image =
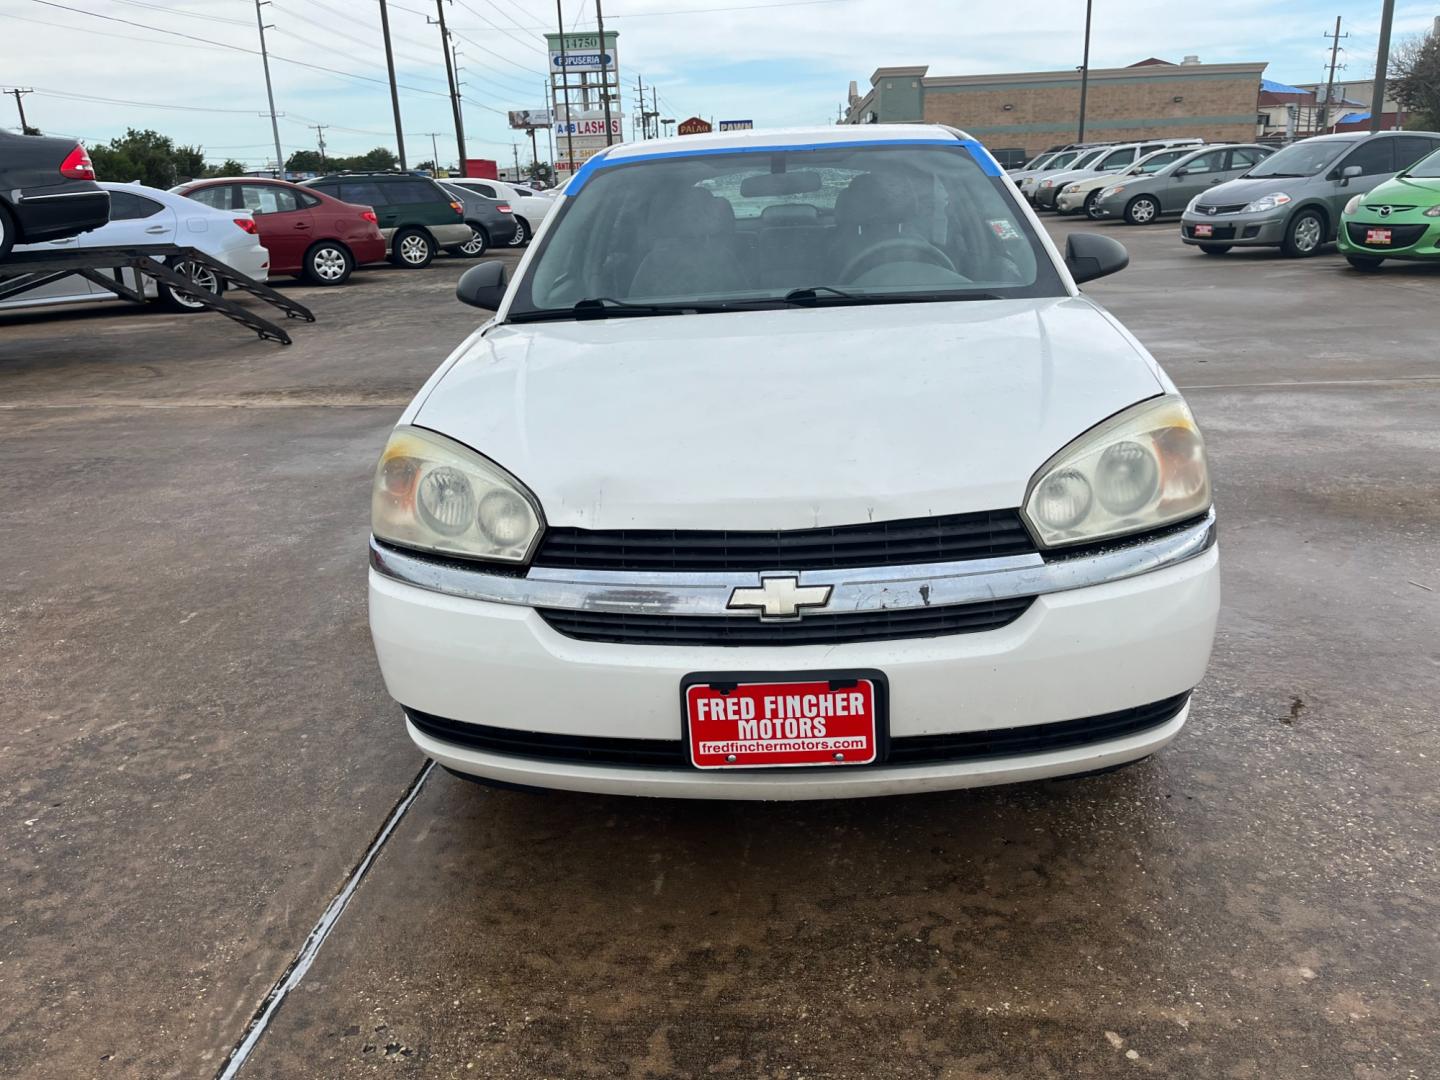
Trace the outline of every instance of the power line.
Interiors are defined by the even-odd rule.
[[[236,19],[166,7],[162,5],[145,2],[145,0],[116,0],[114,1],[136,7],[159,11],[169,14],[240,26],[244,27],[249,25],[246,20]]]

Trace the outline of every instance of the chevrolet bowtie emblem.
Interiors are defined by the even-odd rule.
[[[830,585],[801,586],[797,577],[791,576],[763,577],[760,587],[738,587],[734,589],[727,605],[730,609],[758,608],[761,620],[779,620],[800,618],[802,608],[824,607],[828,602],[834,587]]]

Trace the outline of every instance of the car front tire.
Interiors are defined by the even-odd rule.
[[[528,224],[524,219],[517,216],[515,219],[516,231],[514,238],[510,241],[509,246],[515,247],[522,246],[528,241],[531,235]]]
[[[1141,195],[1134,198],[1127,204],[1124,214],[1124,219],[1128,225],[1147,225],[1155,221],[1160,212],[1159,204],[1153,197]]]
[[[306,280],[318,286],[334,286],[345,284],[354,269],[354,258],[345,246],[335,242],[323,241],[313,246],[306,254],[303,273]]]
[[[1325,222],[1323,216],[1315,209],[1305,209],[1295,214],[1287,226],[1282,248],[1285,255],[1292,258],[1303,258],[1312,256],[1319,252],[1325,241]]]
[[[16,240],[16,233],[13,219],[8,210],[0,204],[0,260],[4,259],[10,252]]]
[[[390,260],[394,266],[406,269],[421,269],[427,267],[435,257],[436,247],[434,240],[425,230],[411,228],[399,230],[393,238]]]
[[[1098,189],[1087,196],[1084,206],[1086,216],[1091,220],[1101,220],[1101,216],[1098,209],[1098,200],[1100,192]]]

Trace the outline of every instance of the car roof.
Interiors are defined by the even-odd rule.
[[[611,163],[634,158],[712,151],[780,146],[800,146],[849,145],[869,143],[932,141],[947,142],[971,137],[952,128],[923,124],[875,124],[871,125],[839,125],[762,129],[679,136],[612,145],[603,156]]]

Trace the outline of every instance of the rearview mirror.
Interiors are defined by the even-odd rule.
[[[486,310],[494,311],[498,309],[503,299],[508,283],[506,263],[496,260],[490,260],[476,265],[465,271],[456,285],[456,296],[462,303]]]
[[[1110,237],[1092,233],[1073,233],[1067,238],[1065,259],[1066,265],[1074,280],[1078,284],[1116,273],[1128,266],[1128,252],[1121,243]]]

